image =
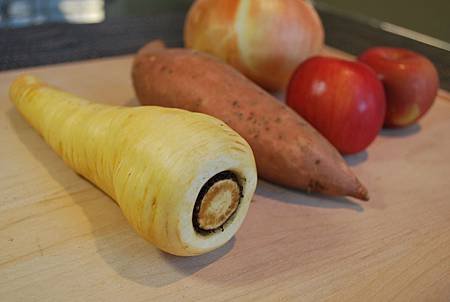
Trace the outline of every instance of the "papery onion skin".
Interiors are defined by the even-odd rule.
[[[320,19],[312,5],[305,1],[300,0],[196,0],[192,6],[187,16],[184,31],[184,41],[186,47],[210,53],[222,59],[236,68],[249,78],[267,90],[274,91],[285,89],[291,75],[297,66],[307,58],[320,52],[324,42],[324,30]]]

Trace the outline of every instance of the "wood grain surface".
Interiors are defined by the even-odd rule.
[[[345,198],[330,198],[289,190],[261,181],[244,224],[235,237],[223,247],[206,255],[190,258],[175,257],[161,252],[137,235],[127,223],[118,206],[106,195],[69,169],[14,109],[8,98],[8,87],[15,76],[23,72],[32,73],[61,88],[99,102],[129,105],[136,104],[130,80],[131,56],[0,73],[0,301],[295,301],[450,301],[450,102],[447,94],[442,91],[430,112],[416,125],[403,130],[384,130],[366,151],[346,159],[369,189],[372,201],[364,203]]]

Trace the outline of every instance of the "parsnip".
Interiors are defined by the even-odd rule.
[[[21,113],[70,167],[99,187],[116,201],[128,220],[138,233],[164,251],[178,255],[195,255],[205,253],[226,243],[238,229],[246,214],[256,186],[256,170],[252,151],[244,139],[218,119],[202,114],[153,106],[149,107],[123,107],[95,104],[83,99],[50,87],[31,76],[21,76],[13,83],[10,90],[11,99]]]

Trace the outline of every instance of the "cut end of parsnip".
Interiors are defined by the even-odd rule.
[[[201,234],[213,232],[217,230],[223,230],[224,226],[237,210],[242,196],[242,188],[239,183],[237,178],[232,172],[226,171],[218,174],[211,178],[202,188],[197,198],[193,213],[192,219],[195,230]]]

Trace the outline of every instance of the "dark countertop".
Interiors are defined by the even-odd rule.
[[[55,23],[12,29],[4,28],[0,29],[0,70],[4,70],[58,63],[134,53],[137,49],[150,40],[161,37],[169,46],[182,46],[182,33],[185,11],[174,11],[172,12],[159,12],[150,16],[120,17],[109,17],[103,22],[95,24],[77,24]],[[324,25],[326,33],[326,44],[355,55],[367,48],[372,46],[383,45],[409,48],[425,55],[433,61],[439,71],[442,89],[450,90],[450,54],[449,50],[432,46],[413,39],[391,33],[382,29],[381,24],[372,20],[368,22],[347,16],[319,7],[318,10]]]

